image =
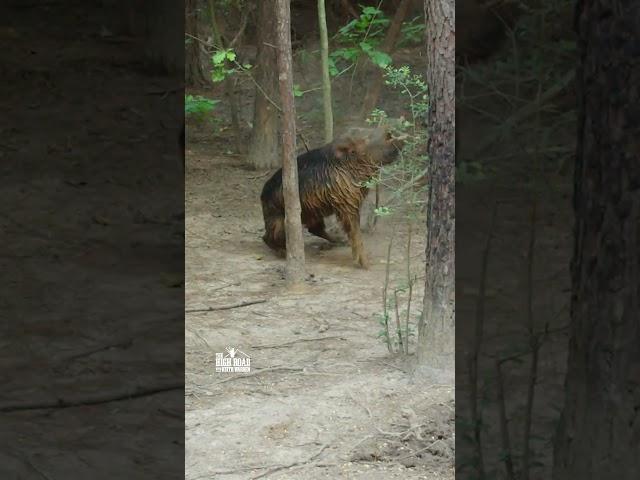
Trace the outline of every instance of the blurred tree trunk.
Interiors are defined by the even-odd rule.
[[[388,54],[392,53],[400,35],[402,25],[414,0],[401,0],[387,32],[381,47],[382,51]],[[361,117],[366,118],[376,106],[382,88],[383,80],[383,70],[376,66],[373,75],[373,80],[365,96],[361,113]]]
[[[277,67],[276,52],[274,47],[276,35],[276,0],[260,0],[258,8],[257,23],[257,57],[255,79],[260,87],[256,89],[253,128],[249,146],[248,157],[249,163],[258,169],[265,169],[280,167],[280,149],[278,139],[278,109],[274,104],[277,99]]]
[[[320,37],[320,44],[321,48],[320,52],[322,64],[323,107],[324,109],[324,124],[325,142],[328,143],[333,140],[333,117],[332,106],[331,81],[329,71],[329,63],[328,58],[329,52],[325,5],[325,0],[318,0],[318,14]]]
[[[280,95],[283,114],[283,159],[282,174],[285,211],[286,251],[287,255],[286,276],[287,284],[292,288],[303,284],[306,276],[305,271],[305,262],[300,200],[299,195],[298,172],[296,152],[295,102],[293,92],[292,54],[291,43],[290,14],[290,0],[277,0],[277,59]]]
[[[185,41],[185,84],[192,86],[196,86],[205,85],[209,83],[203,67],[203,62],[204,58],[201,43],[198,39],[204,40],[200,30],[200,25],[201,9],[199,0],[185,0],[185,34]]]
[[[423,312],[418,329],[418,344],[417,351],[419,363],[435,368],[450,370],[454,368],[455,330],[455,139],[455,0],[425,0],[427,72],[426,76],[429,89],[430,107],[428,118],[429,143],[427,148],[431,164],[429,179],[429,197],[427,222],[426,275]]]
[[[184,23],[179,20],[184,18],[185,12],[184,1],[158,0],[154,1],[146,0],[145,7],[147,20],[146,25],[146,57],[148,66],[159,71],[180,76],[182,81],[185,63],[184,58],[185,53],[184,44]]]
[[[240,108],[237,96],[235,90],[235,78],[227,77],[223,82],[224,86],[225,96],[229,104],[230,118],[234,132],[235,144],[237,153],[240,153],[244,150],[242,142],[242,136],[240,124],[239,113]],[[214,0],[208,0],[210,18],[213,37],[216,49],[224,49],[230,47],[234,45],[226,45],[221,33],[216,14]],[[243,33],[239,32],[240,36]]]
[[[623,480],[640,479],[640,235],[640,127],[638,121],[640,110],[640,70],[636,54],[640,41],[637,25],[640,14],[640,1],[624,0],[612,4],[603,0],[585,0],[577,3],[577,22],[580,63],[576,77],[578,98],[578,137],[574,179],[575,244],[572,265],[572,296],[568,366],[565,384],[565,403],[555,440],[553,480],[613,478]]]

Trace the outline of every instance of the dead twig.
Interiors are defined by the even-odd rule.
[[[575,76],[574,70],[570,70],[553,86],[543,93],[538,96],[538,101],[527,104],[502,123],[500,127],[491,135],[487,135],[475,150],[474,154],[476,157],[482,154],[498,140],[499,140],[503,133],[509,129],[514,127],[525,119],[539,112],[543,105],[551,100],[560,93],[574,80]]]
[[[498,401],[501,434],[502,438],[502,447],[504,454],[504,461],[508,480],[514,480],[515,476],[514,475],[512,453],[506,410],[506,406],[504,390],[504,386],[501,369],[501,361],[495,361],[497,375]]]
[[[292,345],[297,343],[321,341],[333,339],[346,340],[346,338],[339,336],[326,336],[322,337],[308,338],[303,338],[290,341],[278,344],[260,345],[253,346],[250,348],[256,349],[260,349],[279,348]]]
[[[271,170],[269,170],[265,172],[258,175],[248,177],[246,178],[252,180],[262,178],[268,175],[269,175],[270,172],[271,174]]]
[[[206,312],[226,310],[244,307],[256,304],[265,303],[268,301],[264,299],[259,300],[241,302],[234,304],[222,306],[202,308],[203,309],[189,309],[185,310],[185,313],[193,313]]]
[[[402,334],[402,330],[400,320],[399,307],[398,302],[397,289],[394,289],[394,303],[396,320],[396,324],[398,340],[399,344],[398,345],[398,350],[400,353],[404,353],[404,348]]]
[[[401,460],[404,460],[415,456],[428,450],[434,446],[436,444],[443,441],[439,439],[427,446],[423,448],[413,452],[410,454],[394,459],[397,462]]]
[[[308,142],[306,138],[302,132],[298,132],[298,134],[300,137],[304,145],[307,152],[311,151],[310,150]]]
[[[407,306],[405,322],[405,355],[409,355],[409,326],[410,318],[411,306],[413,291],[413,287],[414,281],[411,277],[411,251],[412,235],[413,231],[411,222],[409,222],[408,227],[407,252],[407,270],[408,292]]]
[[[246,4],[244,8],[241,9],[243,13],[240,26],[237,30],[237,32],[233,39],[229,43],[229,48],[234,48],[244,33],[246,29],[248,23],[249,15],[253,8],[251,4]]]
[[[537,378],[538,356],[539,348],[540,344],[538,336],[534,330],[533,295],[533,270],[536,236],[536,202],[534,201],[531,212],[531,221],[527,261],[527,326],[532,357],[531,361],[525,415],[525,422],[523,434],[522,475],[523,480],[528,480],[530,472],[530,439],[535,389]]]
[[[406,370],[403,369],[399,367],[387,362],[382,361],[379,363],[381,363],[388,366],[400,371],[404,373],[407,373]]]
[[[251,480],[256,480],[267,476],[282,470],[300,466],[305,465],[311,462],[321,455],[322,452],[330,445],[324,444],[318,451],[306,459],[301,461],[298,461],[285,465],[278,466],[271,469],[258,475],[254,476]]]
[[[298,372],[303,371],[303,368],[297,367],[292,367],[278,366],[276,367],[271,367],[267,368],[241,375],[228,378],[215,383],[214,385],[219,385],[228,382],[236,380],[241,379],[252,377],[265,373],[284,370]]]
[[[351,449],[347,458],[349,458],[354,450],[368,439],[373,438],[373,435],[367,435],[357,442]]]
[[[127,340],[116,343],[94,348],[84,352],[73,354],[66,358],[66,360],[74,360],[85,357],[108,350],[114,348],[118,348],[125,349],[131,346],[133,342],[132,338]]]
[[[365,405],[359,402],[351,392],[350,395],[350,396],[354,403],[355,403],[366,411],[369,417],[369,418],[373,418],[372,412],[371,411],[368,406]]]
[[[385,279],[382,294],[383,310],[385,333],[386,337],[385,337],[389,353],[394,353],[392,346],[390,335],[389,326],[389,315],[387,302],[387,298],[389,285],[389,281],[391,253],[393,241],[393,234],[389,241],[386,258]]]
[[[482,256],[482,260],[479,287],[479,291],[476,308],[475,338],[473,351],[470,357],[470,382],[471,420],[473,427],[474,444],[479,478],[485,478],[481,430],[481,414],[478,407],[478,363],[483,339],[487,274],[492,236],[497,214],[497,203],[493,208],[492,216],[488,234]]]
[[[233,286],[238,286],[242,283],[240,282],[235,282],[233,283],[228,283],[222,286],[209,290],[209,292],[222,290],[223,289]]]

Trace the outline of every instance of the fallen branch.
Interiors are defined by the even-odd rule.
[[[255,376],[264,373],[283,370],[290,371],[303,371],[303,368],[297,367],[291,367],[279,366],[277,367],[273,367],[267,368],[241,375],[228,378],[215,383],[214,385],[217,385],[232,381],[239,379],[242,379]]]
[[[431,448],[436,444],[443,441],[440,439],[438,439],[426,447],[423,448],[413,452],[410,454],[394,459],[397,462],[401,460],[403,460],[411,458],[430,449]]]
[[[209,292],[222,290],[232,286],[238,286],[242,283],[238,281],[239,282],[229,283],[228,283],[222,286],[209,290]]]
[[[129,348],[133,343],[132,339],[127,340],[116,343],[93,348],[84,352],[73,354],[65,358],[65,360],[75,360],[108,350],[113,349],[119,348],[124,349]]]
[[[41,402],[14,404],[6,404],[0,406],[1,413],[32,410],[55,409],[71,408],[72,407],[96,405],[121,401],[144,397],[176,390],[184,390],[184,382],[169,382],[165,385],[144,387],[126,388],[116,392],[101,392],[84,398],[72,399],[66,399],[60,398],[56,400]]]
[[[267,476],[282,470],[290,468],[304,465],[309,463],[316,459],[329,445],[325,444],[315,453],[306,459],[307,460],[298,461],[285,465],[278,466],[251,478],[251,480],[256,480]]]
[[[346,338],[339,336],[323,336],[325,337],[307,338],[303,338],[290,341],[278,344],[262,345],[253,346],[250,348],[257,349],[261,349],[278,348],[287,346],[292,345],[296,343],[308,342],[321,341],[327,340],[334,339],[346,340]]]
[[[185,313],[191,313],[206,312],[226,310],[244,307],[256,304],[265,303],[268,301],[263,299],[261,300],[247,301],[229,305],[214,307],[209,307],[201,309],[189,309],[185,310]]]
[[[247,177],[247,179],[251,179],[250,180],[262,178],[266,176],[273,171],[271,170],[269,170],[265,172],[258,175]]]

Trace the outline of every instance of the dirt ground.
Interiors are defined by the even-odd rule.
[[[454,439],[453,426],[454,415],[453,386],[429,382],[425,377],[410,374],[402,362],[390,355],[377,335],[379,327],[373,314],[380,312],[388,225],[378,224],[375,233],[365,235],[365,245],[373,260],[369,271],[354,267],[348,245],[323,250],[323,240],[305,235],[307,269],[312,276],[307,292],[291,294],[284,287],[284,262],[273,255],[259,237],[264,233],[258,195],[267,176],[243,168],[240,158],[213,156],[211,145],[189,144],[187,149],[186,206],[186,309],[213,307],[252,301],[265,303],[221,311],[186,314],[186,479],[214,478],[251,479],[286,465],[292,466],[270,474],[268,478],[423,479],[453,478]],[[234,347],[251,356],[251,375],[215,373],[215,353],[225,353],[225,347]],[[418,232],[411,252],[416,273],[424,263],[424,232]],[[401,276],[406,262],[401,249],[392,256],[391,277]],[[407,233],[399,232],[396,241],[401,245]],[[422,299],[422,288],[417,288],[415,299]]]

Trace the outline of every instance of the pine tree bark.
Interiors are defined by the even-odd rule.
[[[277,44],[278,48],[277,57],[280,96],[283,114],[282,128],[283,158],[282,177],[285,208],[285,224],[287,261],[286,268],[286,280],[289,287],[297,287],[303,284],[306,276],[305,271],[305,262],[300,200],[299,195],[298,172],[296,152],[295,102],[293,92],[292,56],[291,41],[290,14],[290,0],[277,0]]]
[[[436,369],[450,370],[454,369],[455,332],[455,139],[455,0],[425,0],[427,72],[427,83],[429,88],[430,108],[428,116],[428,154],[431,162],[427,224],[426,273],[423,314],[419,324],[417,354],[419,363]]]
[[[256,91],[253,126],[248,152],[248,163],[257,169],[265,169],[276,168],[280,166],[280,146],[278,140],[278,111],[274,104],[278,97],[277,68],[276,52],[274,46],[276,42],[276,0],[260,0],[258,8],[257,29],[257,57],[255,81],[261,86]]]
[[[572,282],[570,341],[565,390],[565,403],[555,440],[553,480],[584,480],[612,478],[623,480],[640,478],[640,162],[640,89],[640,68],[637,58],[640,37],[637,27],[640,17],[640,3],[635,0],[623,0],[613,3],[603,0],[583,0],[578,2],[576,13],[580,58],[576,79],[578,88],[578,137],[574,181],[575,243],[571,268]]]

